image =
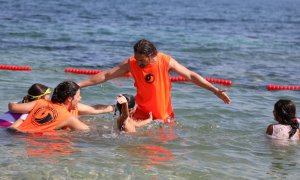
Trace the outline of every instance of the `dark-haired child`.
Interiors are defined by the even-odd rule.
[[[40,99],[48,99],[50,98],[51,90],[50,88],[42,84],[36,83],[29,88],[27,94],[20,103],[24,103],[29,102]],[[18,126],[20,124],[25,120],[28,115],[28,113],[23,114],[21,113],[13,113],[9,111],[5,113],[0,115],[0,127],[8,127],[14,124],[14,126]]]
[[[290,139],[295,140],[299,139],[300,135],[299,128],[299,121],[300,121],[296,116],[296,107],[294,102],[290,100],[282,99],[275,103],[273,112],[274,118],[278,123],[269,125],[266,131],[266,133],[272,137],[280,139]]]
[[[134,96],[126,94],[122,94],[116,97],[117,101],[116,110],[120,111],[119,112],[119,116],[117,120],[117,124],[118,128],[120,131],[131,132],[136,132],[136,127],[140,127],[145,125],[149,123],[153,120],[152,114],[150,111],[148,119],[144,120],[137,120],[132,118],[132,116],[134,113],[136,109],[136,105],[135,101]]]

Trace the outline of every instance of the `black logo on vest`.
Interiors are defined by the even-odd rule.
[[[145,76],[145,81],[148,83],[153,83],[155,80],[155,76],[152,74],[150,73]]]
[[[39,126],[49,124],[54,121],[56,120],[57,116],[57,111],[51,107],[47,106],[43,106],[43,107],[38,108],[34,113],[32,117],[33,117],[33,121],[32,121],[35,125]]]

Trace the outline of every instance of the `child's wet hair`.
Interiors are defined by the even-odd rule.
[[[135,99],[133,95],[126,94],[122,94],[122,97],[123,95],[126,99],[128,103],[128,108],[131,109],[129,108],[134,108],[135,106]],[[116,106],[116,110],[118,110],[121,114],[122,109],[122,105],[117,102]]]
[[[63,103],[68,97],[72,97],[73,98],[78,90],[80,89],[80,86],[75,83],[76,82],[70,81],[65,81],[61,83],[54,89],[54,91],[51,100],[52,102],[57,103]]]
[[[289,125],[293,128],[292,129],[289,133],[289,138],[291,138],[297,131],[298,128],[299,130],[299,124],[297,120],[296,119],[296,107],[293,101],[289,100],[281,99],[280,100],[276,102],[274,106],[275,118],[279,123]]]
[[[42,84],[36,83],[34,84],[29,88],[26,96],[24,96],[22,101],[23,103],[28,102],[34,101],[34,100],[38,99],[43,96],[51,93],[50,88]],[[46,92],[49,88],[49,93],[46,93]]]

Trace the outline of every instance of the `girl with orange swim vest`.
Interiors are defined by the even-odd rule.
[[[29,88],[27,94],[20,103],[30,102],[39,99],[48,99],[50,98],[51,90],[50,88],[42,84],[36,83]],[[8,127],[12,125],[13,123],[16,125],[17,125],[21,123],[25,120],[28,115],[28,113],[23,114],[19,113],[13,113],[9,111],[5,113],[0,115],[0,127]]]
[[[134,55],[111,69],[106,71],[100,72],[97,74],[89,77],[89,78],[78,83],[82,87],[90,86],[107,81],[111,79],[119,77],[130,72],[134,80],[134,85],[136,88],[137,93],[135,98],[138,105],[136,111],[133,115],[134,118],[139,119],[147,119],[151,111],[154,119],[160,119],[166,122],[172,122],[174,115],[171,99],[171,84],[169,72],[172,71],[183,77],[187,80],[190,81],[196,85],[206,89],[214,93],[219,98],[224,101],[228,105],[231,101],[225,92],[225,90],[220,90],[206,80],[198,74],[188,69],[169,56],[158,51],[154,45],[154,44],[147,40],[141,38],[134,46]]]
[[[81,98],[80,93],[80,87],[74,82],[70,81],[66,81],[61,83],[56,87],[52,96],[51,101],[42,99],[35,101],[27,103],[20,104],[12,103],[9,104],[9,109],[13,112],[23,113],[30,112],[28,116],[24,122],[20,125],[13,128],[19,131],[26,132],[45,132],[57,130],[66,127],[70,128],[72,130],[87,130],[90,128],[78,119],[78,115],[87,114],[97,114],[109,112],[113,111],[113,106],[109,105],[102,105],[90,106],[83,104],[79,103]]]

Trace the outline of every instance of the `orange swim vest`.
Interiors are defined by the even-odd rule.
[[[53,103],[53,102],[46,100],[42,99],[38,99],[40,100],[37,100],[36,104],[26,119],[18,128],[18,130],[25,132],[41,132],[52,131],[56,129],[56,127],[65,121],[69,119],[72,115],[63,105]]]
[[[79,117],[78,112],[78,107],[76,105],[76,108],[70,111],[69,111],[72,115],[73,116],[77,118]]]
[[[174,114],[171,101],[171,83],[169,73],[169,64],[171,57],[162,53],[158,53],[156,61],[152,64],[149,65],[144,68],[139,67],[134,56],[130,57],[129,61],[131,74],[135,81],[134,85],[135,85],[137,92],[135,99],[138,106],[136,111],[133,116],[136,119],[147,119],[149,116],[149,112],[152,112],[153,119],[159,119],[163,120],[167,122],[174,117]]]

